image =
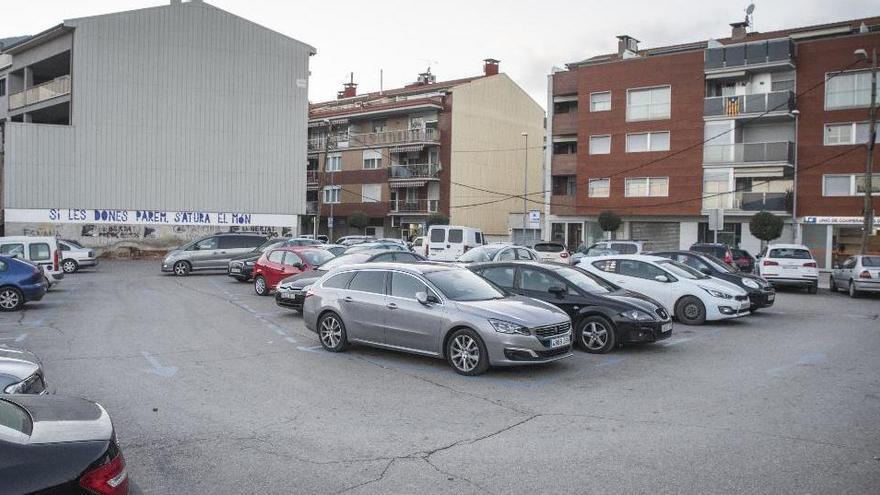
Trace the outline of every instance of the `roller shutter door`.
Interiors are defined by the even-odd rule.
[[[632,222],[630,227],[631,229],[631,239],[636,240],[640,240],[651,241],[653,250],[676,250],[680,248],[680,224],[673,222]]]

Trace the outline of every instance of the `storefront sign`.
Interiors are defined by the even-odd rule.
[[[842,217],[832,216],[807,216],[801,218],[800,222],[804,224],[821,224],[844,225],[862,225],[864,221],[864,218],[859,216]],[[874,216],[874,226],[880,226],[880,218]]]
[[[110,224],[175,225],[224,226],[254,226],[289,227],[298,224],[297,215],[258,214],[235,212],[173,211],[147,210],[86,209],[5,209],[5,221],[9,223],[67,223]]]
[[[541,225],[541,214],[539,210],[530,210],[528,213],[528,229],[539,229]]]

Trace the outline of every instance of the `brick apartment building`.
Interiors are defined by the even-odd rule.
[[[725,211],[725,225],[717,239],[757,253],[761,242],[749,233],[748,221],[755,212],[766,210],[785,217],[786,226],[780,241],[801,241],[812,247],[821,267],[829,267],[836,255],[858,251],[860,228],[868,112],[870,94],[869,65],[852,54],[857,48],[880,48],[880,18],[869,18],[765,33],[748,32],[748,22],[733,23],[729,38],[642,50],[633,36],[618,36],[618,51],[573,63],[549,76],[547,172],[547,228],[551,238],[566,242],[571,248],[603,237],[596,218],[604,210],[616,211],[625,221],[615,237],[652,240],[662,248],[688,248],[693,242],[714,240],[714,233],[708,229],[707,211],[718,207]],[[872,248],[880,251],[880,239],[872,237]],[[874,178],[874,189],[880,192],[880,174]]]
[[[423,234],[425,221],[431,214],[440,213],[449,217],[451,223],[481,228],[488,239],[507,239],[521,225],[511,224],[512,212],[522,213],[522,201],[514,198],[477,206],[469,206],[501,199],[510,194],[522,194],[526,157],[528,152],[528,179],[532,192],[541,191],[545,112],[542,108],[505,74],[499,72],[499,61],[487,58],[480,76],[440,82],[428,71],[419,75],[417,81],[404,87],[358,95],[355,82],[346,84],[336,100],[312,104],[310,108],[307,183],[307,210],[312,216],[303,224],[303,231],[312,232],[314,215],[318,213],[319,231],[326,234],[332,209],[334,237],[362,232],[346,224],[348,217],[358,211],[370,216],[370,225],[363,231],[379,237],[413,237]]]

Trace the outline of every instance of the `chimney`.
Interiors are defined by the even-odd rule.
[[[731,39],[734,41],[741,41],[745,39],[747,35],[747,29],[749,25],[748,20],[732,23],[730,25],[732,28]]]
[[[343,83],[344,90],[337,92],[337,99],[341,99],[354,97],[357,95],[356,90],[357,84],[353,82],[353,71],[350,75],[350,83]]]
[[[491,76],[499,74],[499,65],[500,61],[496,59],[488,58],[483,60],[484,62],[483,70],[484,76]]]
[[[628,35],[617,35],[618,43],[618,56],[623,57],[628,52],[632,55],[638,55],[638,46],[639,40],[635,39],[635,38]]]

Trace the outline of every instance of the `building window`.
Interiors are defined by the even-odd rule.
[[[601,179],[589,179],[588,192],[589,197],[597,198],[602,197],[600,198],[610,197],[610,178],[603,178]]]
[[[669,151],[670,147],[670,132],[665,131],[663,132],[655,132],[645,133],[627,134],[626,147],[626,152],[630,153],[635,152]]]
[[[381,184],[362,184],[362,202],[366,203],[381,202]]]
[[[668,196],[668,189],[669,181],[668,177],[648,177],[644,178],[627,178],[625,181],[625,197],[664,197]]]
[[[326,157],[326,171],[330,172],[331,171],[341,171],[341,154],[331,154]]]
[[[552,176],[552,195],[576,196],[576,176]]]
[[[611,92],[599,92],[595,93],[590,93],[590,111],[592,112],[611,111]]]
[[[610,154],[611,150],[611,135],[606,135],[604,136],[590,136],[589,145],[589,154],[593,155],[602,154]]]
[[[577,154],[577,141],[566,141],[564,142],[553,142],[553,154]]]
[[[382,156],[381,152],[373,150],[365,150],[363,153],[363,169],[376,169],[381,168],[381,160]]]
[[[386,124],[387,126],[386,120],[382,119],[383,120],[375,120],[371,122],[371,132],[375,133],[386,132]]]
[[[860,71],[856,72],[836,73],[826,73],[825,96],[825,106],[827,110],[843,108],[864,107],[869,106],[871,90],[871,75],[869,71]],[[878,93],[876,102],[880,102],[880,93]]]
[[[854,122],[850,123],[825,124],[824,142],[825,146],[841,145],[864,144],[868,142],[869,138],[869,123],[865,122],[858,123]],[[875,143],[880,143],[880,132],[875,138]],[[880,124],[878,124],[878,130],[880,130]]]
[[[626,121],[632,121],[653,120],[666,119],[670,118],[671,98],[671,86],[665,86],[653,88],[627,90],[627,100]]]
[[[6,92],[6,79],[4,78],[0,80],[0,97],[5,96]]]
[[[865,174],[829,174],[823,176],[823,196],[854,196],[863,195],[865,191]],[[872,195],[880,195],[880,174],[874,174],[872,177]]]
[[[578,104],[577,100],[573,100],[571,101],[566,101],[554,102],[554,114],[560,114],[573,113],[577,112]]]
[[[323,203],[327,204],[332,203],[340,203],[340,194],[341,186],[325,186],[323,190],[324,196]]]

